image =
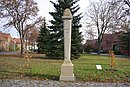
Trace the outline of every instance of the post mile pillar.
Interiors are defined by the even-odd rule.
[[[65,81],[74,81],[75,80],[73,72],[73,64],[72,64],[70,59],[71,55],[71,30],[72,18],[73,18],[71,13],[70,10],[71,9],[65,9],[64,13],[62,17],[64,24],[64,61],[61,67],[61,73],[60,80]]]

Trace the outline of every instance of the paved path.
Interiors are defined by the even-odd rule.
[[[5,54],[3,55],[7,54],[6,55],[16,54],[20,54],[20,52],[17,52],[13,51],[11,52],[0,52],[0,54]]]
[[[101,83],[87,82],[69,82],[55,81],[41,80],[0,80],[0,87],[130,87],[130,83]]]
[[[130,56],[120,55],[115,55],[115,57],[120,58],[130,58]],[[99,55],[104,56],[109,56],[109,54],[107,53],[102,53]],[[93,52],[90,54],[96,54],[97,56],[97,53]]]
[[[120,55],[115,55],[115,57],[120,58],[130,58],[130,56]],[[109,54],[101,54],[99,55],[105,56],[109,56]]]

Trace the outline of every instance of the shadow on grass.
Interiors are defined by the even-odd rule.
[[[25,73],[25,76],[29,77],[33,79],[45,79],[54,80],[58,81],[59,79],[59,77],[57,76],[45,74],[34,74],[30,73],[32,74],[28,73]]]
[[[16,74],[23,74],[23,73],[16,71],[18,72],[8,71],[4,70],[0,70],[0,73],[5,73]]]
[[[111,72],[117,72],[119,70],[113,69],[105,69],[106,72],[110,71]]]
[[[32,56],[32,59],[47,59],[44,57]]]
[[[21,76],[24,75],[24,74],[25,73],[12,71],[0,70],[0,79],[21,79]]]
[[[55,80],[58,81],[59,80],[59,76],[55,76],[55,75],[48,75],[48,74],[32,74],[32,73],[21,73],[22,72],[2,71],[0,70],[0,73],[2,76],[4,76],[4,77],[2,77],[0,76],[1,79],[4,79],[4,78],[10,78],[10,76],[13,76],[14,78],[18,78],[16,77],[16,74],[17,76],[24,75],[24,78],[29,77],[30,79],[43,79],[46,80],[46,79],[49,79],[49,80]],[[2,74],[2,73],[4,73]],[[6,76],[6,77],[5,77]]]
[[[33,56],[32,59],[42,59],[49,60],[47,59],[52,60],[62,60],[64,59],[56,58],[51,58],[39,56]]]

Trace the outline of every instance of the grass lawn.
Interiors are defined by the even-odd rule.
[[[82,54],[80,58],[76,60],[72,60],[72,61],[74,65],[74,72],[76,79],[76,81],[84,81],[101,82],[130,82],[130,59],[124,58],[115,58],[116,66],[113,68],[110,67],[110,61],[109,57],[105,56],[92,55]],[[44,79],[55,80],[59,80],[60,74],[60,68],[63,62],[63,60],[54,60],[38,58],[34,58],[30,59],[29,66],[30,66],[29,68],[25,68],[24,65],[26,60],[22,58],[18,57],[0,57],[0,79],[39,79]],[[102,65],[103,70],[97,70],[95,66],[99,64]]]

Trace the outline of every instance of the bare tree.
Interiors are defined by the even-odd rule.
[[[36,46],[36,42],[39,35],[39,32],[37,27],[35,26],[33,27],[31,27],[28,31],[26,37],[27,44],[26,42],[27,45],[25,46],[29,45],[28,46],[30,50],[30,45],[32,45],[34,49],[33,49],[34,51],[36,47],[34,46]]]
[[[124,0],[124,1],[130,8],[130,0]]]
[[[95,32],[93,27],[88,25],[87,27],[86,25],[87,29],[85,29],[85,35],[86,39],[91,40],[92,40],[96,37],[95,33],[97,32]]]
[[[91,1],[87,11],[86,14],[86,18],[87,16],[86,21],[87,19],[86,25],[93,28],[93,30],[94,28],[96,32],[97,30],[98,48],[98,54],[100,54],[101,44],[103,37],[104,33],[109,30],[115,28],[115,27],[118,23],[118,20],[124,16],[120,15],[121,11],[121,5],[123,4],[116,4],[114,0],[98,0],[97,2],[93,2]]]
[[[0,19],[2,18],[6,18],[7,22],[8,21],[4,26],[5,27],[9,27],[13,26],[18,32],[20,37],[21,43],[21,54],[22,54],[26,51],[24,50],[25,48],[25,41],[26,31],[32,27],[36,24],[40,22],[42,19],[41,17],[37,17],[37,14],[39,10],[38,11],[37,2],[36,4],[35,0],[1,0],[0,3]]]

